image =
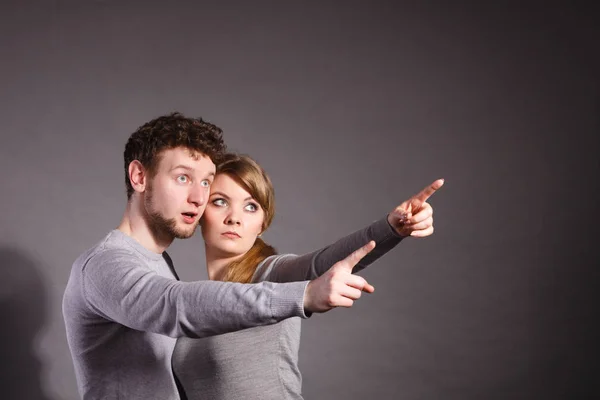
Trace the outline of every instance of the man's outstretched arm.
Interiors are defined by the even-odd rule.
[[[140,265],[135,257],[125,252],[109,251],[95,255],[83,268],[82,291],[88,307],[103,318],[137,330],[162,334],[173,337],[204,337],[277,322],[290,317],[305,318],[313,312],[324,312],[339,306],[348,306],[348,299],[356,300],[356,286],[370,288],[364,279],[358,283],[344,271],[351,268],[375,246],[373,242],[352,254],[332,269],[338,272],[310,282],[306,281],[283,283],[264,282],[259,284],[247,284],[211,281],[181,282],[163,277]]]

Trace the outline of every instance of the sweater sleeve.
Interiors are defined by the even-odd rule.
[[[182,282],[160,276],[154,271],[139,264],[135,257],[126,252],[112,250],[96,254],[83,266],[81,283],[84,298],[89,308],[105,319],[119,323],[133,329],[162,334],[172,337],[184,336],[198,338],[234,331],[250,327],[275,323],[289,317],[299,316],[306,319],[303,303],[304,293],[308,282],[298,282],[282,284],[267,282],[256,284],[245,284],[210,281]]]
[[[343,259],[359,248],[366,244],[371,240],[376,241],[376,247],[354,267],[353,273],[357,273],[395,247],[403,239],[390,225],[386,217],[376,221],[370,225],[351,234],[322,249],[300,256],[288,254],[273,256],[265,260],[256,270],[253,280],[255,282],[269,281],[274,282],[288,282],[310,280],[317,278],[331,268],[334,264]]]

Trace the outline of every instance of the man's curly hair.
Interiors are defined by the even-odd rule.
[[[220,162],[226,150],[226,146],[222,138],[222,130],[218,127],[199,118],[188,118],[177,111],[167,115],[156,118],[139,127],[129,138],[125,146],[124,157],[125,180],[127,191],[127,198],[130,199],[134,191],[129,178],[128,170],[130,162],[137,160],[141,163],[151,176],[155,175],[161,152],[167,149],[179,147],[184,147],[209,157],[216,165]]]

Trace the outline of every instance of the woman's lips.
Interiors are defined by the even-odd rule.
[[[229,238],[233,239],[237,239],[241,238],[240,235],[235,232],[232,232],[228,231],[230,232],[224,232],[222,235]]]

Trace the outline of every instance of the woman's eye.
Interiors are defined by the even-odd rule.
[[[226,204],[225,200],[219,198],[212,201],[212,204],[216,206],[221,207],[225,206]]]
[[[203,187],[210,187],[211,182],[208,180],[204,180],[202,181],[201,181],[200,185]]]
[[[188,181],[188,177],[185,175],[181,175],[177,177],[177,181],[180,183],[187,183]]]
[[[258,206],[256,204],[250,203],[246,205],[245,210],[247,211],[254,212],[258,210]]]

